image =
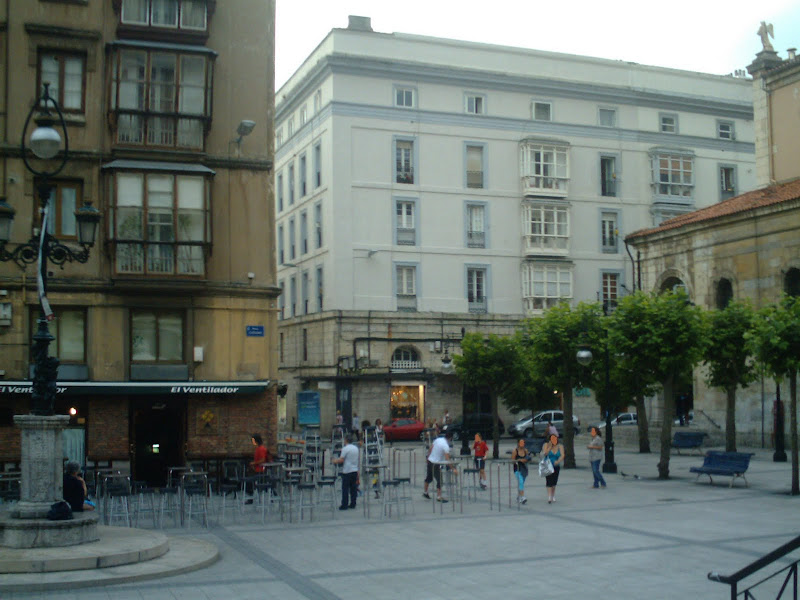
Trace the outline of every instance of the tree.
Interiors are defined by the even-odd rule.
[[[561,390],[563,394],[565,468],[575,468],[573,417],[573,388],[577,386],[584,387],[583,383],[589,379],[586,369],[579,364],[576,357],[577,351],[585,342],[588,327],[597,322],[598,305],[581,303],[573,310],[566,302],[554,307],[549,309],[540,317],[528,319],[525,325],[525,334],[529,341],[531,354],[536,362],[536,370],[551,387]]]
[[[608,343],[616,355],[614,377],[621,389],[621,395],[632,399],[637,409],[637,420],[640,453],[650,453],[648,418],[644,399],[657,391],[658,381],[654,366],[657,362],[660,351],[656,344],[652,344],[649,330],[651,318],[649,314],[652,309],[652,297],[644,292],[637,292],[621,299],[609,320]]]
[[[778,306],[768,306],[759,311],[755,320],[754,330],[748,338],[749,348],[756,355],[757,359],[773,377],[780,381],[785,377],[789,378],[790,392],[790,425],[792,468],[791,495],[800,495],[800,481],[798,469],[797,396],[797,372],[800,367],[800,298],[785,295]]]
[[[724,309],[712,311],[709,315],[709,329],[704,360],[708,370],[706,380],[709,385],[724,390],[727,398],[726,415],[726,451],[736,452],[736,428],[735,424],[736,392],[738,387],[745,387],[758,377],[751,354],[746,346],[746,336],[753,328],[755,314],[750,304],[741,302],[734,302],[727,305]]]
[[[461,342],[462,355],[454,355],[454,365],[456,374],[465,386],[480,389],[489,389],[493,422],[493,458],[499,458],[499,433],[498,396],[514,396],[519,394],[520,381],[525,379],[524,361],[515,338],[492,335],[486,337],[477,333],[466,333]]]

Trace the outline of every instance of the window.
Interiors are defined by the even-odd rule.
[[[719,168],[720,186],[720,199],[723,200],[736,196],[735,172],[735,168],[731,166],[722,166]]]
[[[730,121],[717,121],[717,136],[719,139],[730,140],[735,140],[734,123]]]
[[[322,207],[321,203],[317,203],[314,208],[314,221],[315,237],[316,249],[321,248],[323,244],[322,223]]]
[[[317,287],[317,308],[319,312],[323,312],[324,301],[324,288],[323,271],[323,267],[317,267],[316,271]]]
[[[302,360],[307,362],[308,358],[308,330],[304,327],[302,330]]]
[[[304,197],[307,193],[307,163],[306,154],[301,154],[299,161],[300,198]]]
[[[568,250],[569,242],[569,212],[567,207],[549,204],[525,204],[523,208],[525,245],[526,252],[533,253],[564,253]]]
[[[284,320],[285,316],[286,293],[284,281],[279,281],[279,287],[281,291],[278,302],[279,308],[279,319]]]
[[[301,276],[301,298],[302,314],[309,314],[309,275],[308,271],[304,271]]]
[[[279,359],[282,364],[285,360],[285,350],[284,333],[280,332],[279,335]],[[281,320],[283,317],[281,312],[281,314]]]
[[[288,201],[289,206],[294,205],[295,195],[295,173],[294,164],[291,164],[288,169]]]
[[[619,273],[602,272],[602,301],[608,308],[613,310],[616,307],[618,299],[619,281]]]
[[[617,126],[616,121],[617,113],[616,109],[604,108],[599,108],[599,123],[601,127],[608,127],[613,128]]]
[[[481,95],[477,95],[467,94],[465,97],[465,111],[470,114],[483,115],[485,110],[485,96]]]
[[[121,17],[121,23],[127,25],[156,27],[192,31],[205,31],[207,23],[206,0],[122,0]]]
[[[152,173],[119,172],[114,175],[113,197],[109,215],[110,238],[114,243],[116,273],[123,274],[172,275],[202,276],[205,272],[205,251],[210,245],[209,203],[207,186],[204,176]]]
[[[54,337],[49,346],[49,354],[59,359],[60,363],[71,364],[85,364],[86,310],[82,308],[65,308],[53,307],[54,319],[48,323],[49,333]],[[32,336],[38,331],[39,308],[30,312],[31,322],[30,331]],[[31,362],[35,361],[31,352]],[[35,340],[31,339],[31,348]]]
[[[43,92],[44,84],[49,83],[49,95],[57,101],[63,112],[72,113],[84,113],[84,98],[86,57],[82,55],[66,54],[58,52],[44,51],[39,54],[39,89]]]
[[[316,143],[313,149],[314,173],[314,187],[316,188],[320,187],[322,182],[321,177],[321,143]]]
[[[306,124],[308,118],[308,114],[307,107],[304,105],[300,110],[300,125],[301,127]]]
[[[784,283],[783,281],[784,292],[791,297],[796,297],[800,296],[800,269],[791,266],[786,272],[784,276]]]
[[[534,120],[543,121],[552,121],[552,105],[548,102],[544,102],[534,101],[532,104],[532,115]]]
[[[414,201],[396,201],[396,243],[399,245],[416,245],[415,203]]]
[[[396,277],[397,311],[410,311],[412,312],[417,310],[416,286],[416,266],[396,265]]]
[[[605,253],[618,253],[618,214],[615,212],[601,212],[601,237],[602,251]]]
[[[600,162],[601,196],[614,197],[617,195],[616,182],[617,177],[616,170],[616,161],[615,157],[601,157]]]
[[[284,205],[284,190],[283,173],[278,174],[276,179],[277,197],[277,207],[279,212],[283,211]]]
[[[176,311],[142,311],[136,310],[131,312],[131,363],[182,363],[184,358],[183,345],[184,322],[183,313]]]
[[[290,316],[295,317],[297,313],[296,311],[297,295],[297,285],[296,276],[292,276],[290,279],[290,296],[289,300],[290,304]]]
[[[677,115],[671,114],[659,114],[660,132],[674,134],[678,133],[678,119]]]
[[[77,239],[75,211],[81,204],[82,186],[81,182],[59,181],[48,181],[51,188],[49,204],[47,229],[49,234],[62,239]],[[41,214],[37,206],[34,222],[41,228]]]
[[[395,101],[395,107],[413,108],[415,104],[415,91],[413,88],[395,87],[394,91]]]
[[[418,353],[415,349],[407,347],[395,349],[392,355],[390,368],[394,370],[415,369],[419,369],[421,366]]]
[[[556,305],[561,302],[572,300],[572,267],[567,265],[535,263],[528,263],[523,266],[522,280],[524,307],[527,312],[538,312]]]
[[[487,276],[487,272],[486,268],[467,268],[467,289],[468,311],[471,313],[487,313],[487,298],[486,294]]]
[[[314,95],[313,102],[313,109],[315,115],[320,111],[322,104],[322,97],[321,90],[317,90]]]
[[[116,141],[121,144],[142,146],[175,147],[198,150],[204,147],[205,127],[211,116],[212,55],[169,52],[162,50],[131,50],[124,47],[125,41],[113,47],[111,70],[112,84],[110,105],[116,125]]]
[[[283,132],[282,128],[278,128],[275,135],[276,144],[276,148],[279,148],[283,143]]]
[[[474,248],[486,248],[486,206],[483,204],[467,204],[467,226],[466,230],[467,234],[467,247]]]
[[[288,223],[289,247],[289,258],[292,262],[296,257],[296,240],[295,223],[295,219],[291,218]]]
[[[285,262],[284,236],[284,229],[283,225],[279,225],[277,230],[278,244],[278,263],[282,266]]]
[[[525,142],[521,147],[521,172],[524,192],[528,194],[552,196],[552,195],[563,196],[567,195],[569,176],[568,147],[564,147]]]
[[[727,307],[733,299],[733,290],[731,280],[722,277],[717,284],[716,289],[716,295],[715,300],[716,308],[721,310]]]
[[[305,254],[309,252],[308,241],[308,224],[307,211],[302,211],[300,217],[300,242],[301,254]]]
[[[467,188],[479,189],[484,188],[484,147],[481,145],[466,145],[466,184]]]
[[[293,136],[294,132],[294,118],[293,116],[288,118],[287,125],[287,138],[291,138]]]
[[[657,195],[683,197],[692,198],[693,190],[693,157],[674,154],[656,154],[653,161],[653,175]]]
[[[413,141],[405,140],[395,140],[395,165],[396,175],[395,179],[397,183],[410,184],[414,184],[413,153]]]

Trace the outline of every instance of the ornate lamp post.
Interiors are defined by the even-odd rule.
[[[23,271],[30,264],[37,263],[37,278],[40,312],[37,331],[33,337],[34,376],[32,386],[31,414],[14,416],[15,423],[22,430],[21,451],[21,496],[12,516],[29,521],[30,525],[13,525],[6,521],[0,529],[3,544],[15,547],[56,546],[96,539],[95,527],[96,519],[82,519],[85,523],[59,530],[47,526],[47,521],[43,520],[52,502],[60,500],[62,492],[62,463],[61,432],[69,420],[69,415],[54,415],[58,362],[57,358],[49,356],[49,344],[54,338],[48,330],[48,323],[54,316],[47,299],[48,260],[61,267],[68,262],[85,263],[93,246],[100,217],[99,211],[88,203],[75,211],[79,250],[73,249],[56,240],[49,231],[53,208],[50,204],[53,187],[48,181],[63,169],[69,157],[68,137],[65,120],[58,104],[49,94],[49,84],[44,84],[43,94],[30,109],[23,127],[21,143],[22,159],[28,171],[37,178],[37,192],[41,207],[41,230],[27,242],[10,248],[9,243],[15,210],[0,197],[0,262],[14,261]],[[31,163],[34,158],[46,161],[57,157],[63,142],[62,155],[50,167],[37,168],[42,162]],[[28,139],[27,134],[32,120],[37,125]]]

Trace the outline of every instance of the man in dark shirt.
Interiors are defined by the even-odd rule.
[[[80,473],[80,466],[76,461],[71,461],[66,464],[66,472],[63,479],[63,498],[71,507],[73,511],[95,510],[93,506],[84,503],[87,493],[87,486]]]

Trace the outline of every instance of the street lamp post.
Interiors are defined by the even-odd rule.
[[[42,95],[31,108],[23,125],[21,144],[21,156],[27,170],[38,179],[36,189],[40,203],[41,229],[28,242],[11,247],[9,243],[15,210],[0,197],[0,262],[13,261],[22,271],[30,264],[37,264],[37,282],[40,311],[33,347],[34,370],[31,410],[29,415],[16,415],[13,420],[21,430],[21,475],[20,500],[10,514],[30,525],[10,525],[6,521],[0,529],[1,544],[15,547],[62,546],[96,539],[96,519],[83,519],[74,525],[52,528],[44,518],[53,502],[62,499],[62,459],[61,432],[69,421],[69,415],[54,415],[58,359],[49,355],[49,344],[55,338],[49,333],[48,322],[54,317],[47,298],[48,261],[61,267],[68,262],[86,263],[95,239],[101,212],[87,203],[75,212],[77,234],[80,251],[60,243],[50,232],[53,208],[50,202],[53,188],[49,180],[60,173],[69,158],[68,138],[65,120],[58,104],[49,94],[49,84],[45,84]],[[55,166],[38,168],[31,160],[48,161],[57,157],[60,150],[63,154],[55,162]],[[37,127],[25,141],[32,120]],[[34,532],[19,533],[26,528]]]

